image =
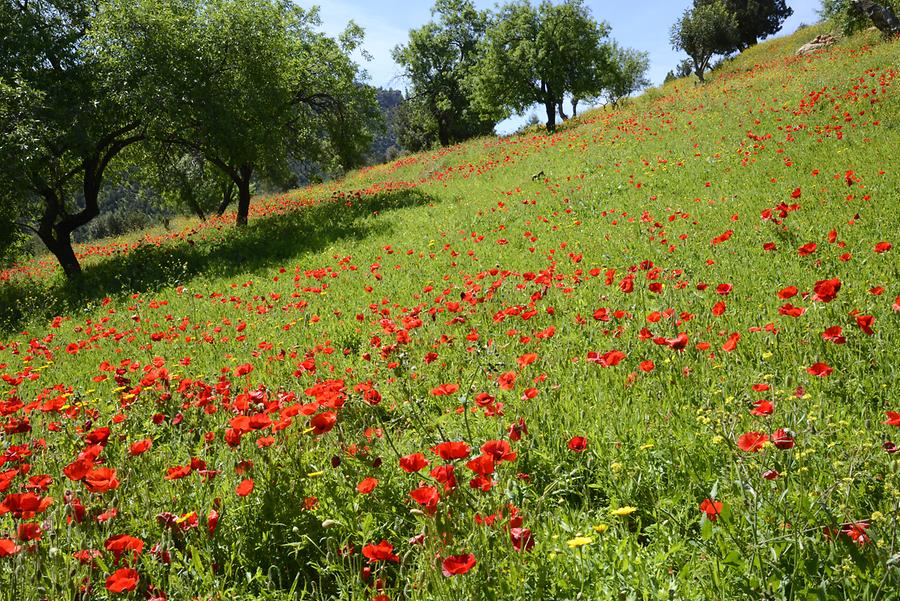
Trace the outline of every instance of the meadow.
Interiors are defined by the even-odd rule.
[[[828,29],[820,25],[755,46],[712,73],[706,86],[679,79],[619,106],[588,112],[550,134],[537,129],[515,137],[485,138],[354,172],[341,180],[254,201],[249,228],[237,231],[230,216],[80,248],[86,274],[77,285],[66,284],[51,262],[36,260],[0,273],[0,599],[648,599],[900,599],[900,396],[897,391],[900,338],[900,105],[898,45],[866,32],[811,56],[793,56],[797,47]]]

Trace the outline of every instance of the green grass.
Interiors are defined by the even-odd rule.
[[[875,253],[877,243],[899,243],[897,46],[864,33],[812,57],[793,57],[793,50],[824,29],[820,25],[755,47],[717,70],[704,87],[684,79],[650,91],[619,109],[594,111],[569,122],[556,134],[484,139],[361,171],[323,186],[256,201],[257,210],[246,232],[222,222],[112,243],[87,251],[85,280],[69,287],[37,264],[10,278],[1,291],[7,333],[0,348],[3,472],[15,469],[3,494],[26,492],[29,479],[46,473],[53,481],[35,494],[55,500],[36,516],[0,515],[0,539],[14,539],[21,523],[39,523],[43,538],[0,560],[0,596],[11,599],[79,598],[79,587],[91,586],[90,598],[133,598],[374,599],[380,592],[392,599],[896,599],[900,580],[898,457],[883,446],[898,434],[886,411],[900,411],[896,387],[900,337],[897,248]],[[95,493],[63,472],[101,426],[111,432],[95,462],[116,470],[117,488]],[[472,488],[469,462],[487,440],[506,440],[517,457],[497,463],[489,491]],[[772,433],[789,429],[796,446],[742,451],[737,442],[745,432]],[[115,570],[133,564],[141,577],[134,593],[110,593],[104,583]],[[116,560],[103,544],[122,533],[144,541],[141,554]],[[471,552],[477,562],[466,575],[443,576],[442,559]],[[445,462],[430,449],[443,441],[465,441],[472,456]],[[362,548],[387,540],[399,561],[368,561]],[[431,464],[416,475],[400,470],[399,457],[421,451]],[[842,285],[833,301],[814,301],[815,283],[835,277]],[[441,499],[431,508],[416,503],[410,491],[434,485]],[[334,429],[317,434],[308,414],[336,413]],[[456,487],[428,471],[444,463],[455,466]],[[588,359],[614,350],[625,356],[608,368]],[[706,499],[723,503],[714,521],[699,509]],[[824,329],[841,325],[844,344],[823,340]],[[749,414],[761,398],[775,406],[769,417]],[[153,448],[132,458],[129,445],[149,437]],[[783,203],[800,207],[767,220],[760,216]],[[165,479],[169,469],[193,463],[185,478]],[[808,373],[817,362],[834,368],[825,378]],[[367,495],[356,486],[370,476],[379,482]],[[79,562],[73,552],[97,550],[93,561]],[[255,483],[247,497],[235,493],[246,478]],[[857,323],[862,316],[874,316],[869,335]],[[210,511],[219,512],[214,535],[207,532]],[[587,440],[583,451],[569,449],[574,436]],[[451,395],[436,394],[443,383],[459,386]],[[683,351],[673,347],[681,332],[689,339]],[[255,429],[235,419],[256,416]],[[797,295],[778,298],[791,285]]]

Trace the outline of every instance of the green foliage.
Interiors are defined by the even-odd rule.
[[[609,49],[604,43],[610,27],[594,20],[582,0],[568,0],[558,5],[543,0],[536,8],[526,0],[520,0],[502,6],[487,33],[481,58],[472,73],[472,85],[477,103],[484,110],[503,109],[505,117],[514,112],[523,112],[536,103],[544,106],[547,114],[547,130],[555,129],[557,107],[561,105],[566,93],[577,99],[595,97],[600,94],[609,68]]]
[[[479,57],[479,46],[488,25],[488,12],[476,10],[471,0],[437,0],[431,11],[436,20],[410,32],[408,44],[395,47],[392,53],[394,59],[402,68],[411,85],[402,122],[401,138],[409,143],[403,146],[413,151],[428,147],[437,142],[445,146],[473,137],[490,134],[499,118],[498,111],[479,112],[472,104],[471,94],[466,85],[466,78]]]
[[[697,5],[684,11],[681,18],[672,26],[670,39],[673,49],[682,50],[693,60],[694,71],[700,81],[704,81],[704,73],[708,68],[712,57],[717,54],[726,54],[734,50],[738,27],[734,14],[730,12],[721,0],[715,0],[711,2]]]
[[[81,271],[71,246],[71,233],[98,215],[97,202],[107,168],[118,153],[141,138],[140,121],[119,102],[113,90],[106,86],[110,76],[85,38],[99,9],[97,3],[86,0],[37,0],[26,2],[4,0],[0,6],[0,76],[8,90],[3,96],[16,99],[15,112],[23,125],[11,131],[4,127],[2,146],[8,149],[0,167],[0,182],[4,183],[6,199],[18,207],[17,212],[32,219],[32,229],[57,257],[67,275],[72,276]]]
[[[863,11],[856,7],[851,0],[821,0],[820,16],[824,19],[832,22],[841,33],[848,35],[872,26],[872,22]],[[892,9],[896,15],[900,15],[900,0],[878,0],[878,4]]]
[[[611,54],[610,61],[612,67],[607,76],[603,89],[603,94],[609,103],[616,105],[623,99],[652,84],[646,74],[649,67],[649,53],[621,47],[614,42],[609,45]]]
[[[723,0],[726,9],[735,16],[737,27],[734,50],[742,50],[755,45],[758,41],[776,33],[780,30],[784,21],[793,14],[793,9],[787,5],[785,0]],[[717,0],[695,0],[694,5],[710,4]]]
[[[290,160],[318,164],[326,171],[362,163],[380,117],[373,88],[362,85],[360,68],[347,57],[361,43],[362,30],[351,24],[337,41],[314,30],[320,24],[316,10],[307,11],[283,0],[221,0],[172,3],[161,0],[117,0],[106,5],[95,25],[94,43],[105,62],[115,74],[123,102],[148,118],[148,136],[161,143],[178,145],[219,169],[239,189],[238,224],[245,224],[249,213],[251,179],[258,176],[274,181],[290,181]]]

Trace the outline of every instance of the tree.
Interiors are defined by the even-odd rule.
[[[622,47],[614,43],[610,45],[612,66],[603,87],[603,96],[614,106],[633,93],[646,87],[651,83],[646,74],[649,67],[649,53]]]
[[[734,50],[740,51],[755,45],[758,41],[776,33],[780,30],[784,21],[793,14],[793,9],[787,6],[785,0],[724,0],[724,7],[735,16],[737,28]],[[698,0],[693,4],[710,4],[717,0]]]
[[[277,182],[291,179],[290,162],[313,163],[328,171],[362,163],[380,116],[373,88],[363,85],[361,69],[347,56],[361,43],[362,29],[351,24],[338,41],[314,30],[320,23],[316,9],[306,11],[285,0],[111,0],[95,25],[104,61],[120,78],[117,85],[125,104],[147,117],[147,135],[160,143],[179,145],[187,152],[201,157],[233,182],[237,192],[237,226],[248,224],[252,182],[258,176]]]
[[[546,0],[535,8],[526,0],[519,0],[502,6],[488,30],[483,45],[482,56],[472,72],[471,83],[477,103],[484,111],[502,109],[505,116],[526,110],[535,104],[544,105],[547,117],[547,131],[555,130],[557,111],[567,93],[579,99],[599,95],[605,71],[609,68],[609,52],[604,40],[609,30],[608,25],[594,21],[582,0],[567,0],[557,6]]]
[[[472,105],[469,92],[465,84],[466,77],[478,58],[479,44],[485,33],[488,22],[488,12],[476,10],[471,0],[437,0],[431,13],[437,20],[410,31],[408,44],[394,48],[392,56],[402,68],[411,85],[407,101],[408,105],[404,124],[408,127],[419,127],[425,131],[417,133],[409,132],[404,137],[415,141],[417,146],[429,146],[434,138],[443,146],[473,137],[492,133],[498,119],[495,112],[478,112]]]
[[[72,233],[100,214],[98,199],[109,164],[125,149],[143,138],[143,121],[119,103],[107,87],[108,75],[93,49],[86,41],[99,5],[93,0],[0,0],[0,76],[5,88],[3,113],[15,115],[22,127],[3,127],[0,140],[1,153],[0,176],[4,204],[14,204],[18,226],[33,232],[57,259],[67,277],[72,278],[82,271],[72,246]]]
[[[696,5],[684,11],[680,20],[673,25],[670,40],[674,49],[685,51],[693,62],[695,73],[701,82],[713,56],[717,54],[727,54],[733,50],[737,36],[737,25],[734,15],[729,12],[721,0],[714,0],[713,2]]]
[[[680,61],[674,70],[671,70],[665,75],[664,84],[676,79],[687,77],[693,72],[693,62],[688,58]]]
[[[868,6],[871,11],[874,7],[878,12],[889,11],[896,15],[900,15],[900,0],[881,0],[877,2],[860,2],[856,0],[822,0],[820,14],[822,18],[833,22],[842,33],[849,35],[872,25],[873,21],[864,9],[864,5]]]

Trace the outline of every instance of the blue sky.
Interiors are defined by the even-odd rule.
[[[359,60],[369,74],[371,84],[404,90],[405,84],[398,67],[391,58],[391,49],[407,40],[409,30],[420,26],[431,19],[430,10],[434,0],[323,0],[319,1],[297,0],[300,6],[319,5],[323,24],[323,30],[331,35],[337,35],[351,19],[364,28],[366,32],[364,47],[373,58],[370,62]],[[669,29],[683,10],[691,4],[691,0],[646,0],[630,2],[611,0],[587,0],[586,4],[596,19],[605,21],[611,25],[611,37],[625,46],[649,52],[650,58],[649,77],[654,84],[660,84],[667,73],[684,57],[670,48]],[[817,11],[820,7],[820,0],[786,0],[795,13],[785,23],[781,33],[792,33],[801,23],[810,24],[818,20]],[[524,121],[524,117],[510,119],[497,128],[503,134],[515,128]],[[497,3],[493,0],[474,0],[478,8],[493,8]]]

